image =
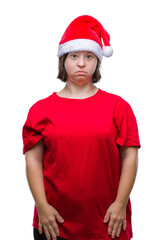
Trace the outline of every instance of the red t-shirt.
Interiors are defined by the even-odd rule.
[[[24,143],[23,154],[41,139],[44,141],[45,149],[43,164],[43,176],[46,195],[48,203],[56,209],[64,219],[64,224],[57,222],[60,234],[60,237],[70,240],[109,240],[113,239],[108,235],[108,223],[104,223],[103,220],[109,205],[115,201],[118,188],[122,164],[122,160],[119,154],[118,145],[127,146],[134,146],[141,147],[139,138],[137,122],[131,106],[124,99],[117,95],[109,93],[100,89],[93,96],[83,99],[75,99],[60,97],[55,92],[46,98],[38,101],[30,108],[27,118],[23,128],[23,141]],[[129,198],[126,209],[127,231],[121,230],[120,240],[127,240],[132,238],[131,209],[131,203]],[[38,214],[35,206],[33,222],[33,226],[38,229]]]

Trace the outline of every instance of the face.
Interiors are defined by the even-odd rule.
[[[96,69],[97,63],[97,57],[91,52],[83,51],[79,51],[81,52],[77,52],[69,53],[66,58],[65,63],[65,69],[67,73],[67,81],[72,81],[79,84],[88,83],[86,82],[92,81],[92,77]]]

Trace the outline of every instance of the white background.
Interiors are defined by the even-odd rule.
[[[162,2],[157,0],[153,1],[132,0],[92,1],[84,0],[80,1],[28,0],[29,1],[17,0],[12,1],[2,0],[0,4],[0,129],[0,213],[1,239],[7,239],[28,240],[32,239],[32,223],[34,202],[26,181],[24,156],[22,152],[23,145],[22,138],[22,127],[26,119],[29,107],[38,100],[48,96],[54,92],[62,89],[65,84],[56,78],[58,70],[57,50],[59,42],[64,31],[70,22],[79,15],[88,14],[98,19],[103,25],[111,36],[111,44],[114,50],[112,58],[103,58],[102,67],[102,78],[96,86],[106,91],[119,95],[129,102],[137,118],[141,147],[139,151],[139,167],[136,181],[131,196],[133,216],[132,215],[134,240],[146,240],[161,239],[162,235],[163,193],[162,195],[163,170],[162,141],[163,129],[162,102],[163,102],[161,81],[163,80],[162,66],[163,56],[163,36],[162,32],[163,26]]]

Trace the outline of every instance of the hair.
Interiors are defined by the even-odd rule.
[[[69,53],[62,55],[64,56],[59,57],[58,66],[58,74],[57,78],[64,82],[68,81],[67,80],[67,74],[65,68],[64,63],[68,54]],[[99,82],[101,78],[100,68],[101,64],[100,60],[97,57],[97,64],[96,69],[92,77],[92,82],[95,83]]]

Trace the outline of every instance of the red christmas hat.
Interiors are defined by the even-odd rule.
[[[85,51],[90,51],[94,53],[99,59],[101,62],[103,56],[108,57],[112,56],[113,52],[113,50],[111,46],[110,45],[110,36],[99,21],[96,19],[88,15],[82,15],[73,20],[69,25],[65,31],[59,43],[58,53],[57,56],[60,57],[65,54],[70,52]],[[102,40],[103,40],[104,46],[103,48]]]

